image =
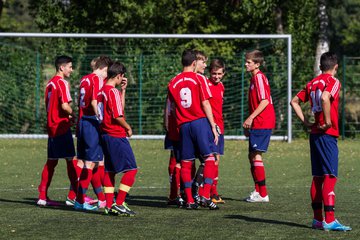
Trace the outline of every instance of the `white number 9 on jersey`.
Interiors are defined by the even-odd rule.
[[[187,108],[188,108],[192,105],[192,101],[191,90],[188,88],[183,88],[180,90],[180,94],[181,102],[182,107]]]
[[[98,110],[98,121],[101,123],[103,121],[104,111],[104,107],[103,102],[99,102],[97,106]]]

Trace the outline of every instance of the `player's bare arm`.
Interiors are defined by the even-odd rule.
[[[325,131],[331,127],[332,126],[331,119],[330,108],[331,110],[331,105],[330,98],[331,100],[331,95],[328,91],[324,91],[322,94],[321,98],[322,102],[322,107],[324,115],[324,124],[317,127]]]
[[[95,99],[91,101],[91,105],[94,111],[96,116],[99,116],[98,112],[97,101],[96,99]]]
[[[214,141],[217,146],[218,143],[218,134],[216,129],[216,125],[214,120],[211,106],[208,100],[204,100],[203,102],[202,100],[202,107],[210,123],[214,137]]]
[[[118,117],[115,119],[118,124],[124,128],[125,128],[126,132],[128,137],[131,137],[132,135],[132,130],[130,126],[126,121],[124,118],[125,117],[120,116],[122,117]]]
[[[122,94],[121,95],[121,99],[123,107],[125,108],[125,97],[126,89],[128,81],[127,78],[123,77],[122,78],[120,85],[120,89]]]
[[[260,114],[266,107],[269,103],[269,100],[265,99],[263,99],[258,106],[250,116],[244,121],[243,126],[246,129],[250,129],[252,125],[254,118]]]
[[[64,110],[68,115],[69,113],[69,118],[71,119],[75,119],[76,115],[75,117],[75,114],[72,109],[69,103],[65,102],[67,103],[63,103],[61,106],[62,110]]]
[[[290,104],[294,110],[298,118],[302,121],[305,126],[309,127],[313,126],[312,125],[304,115],[303,113],[300,105],[301,101],[299,97],[297,96],[296,96],[291,100]]]

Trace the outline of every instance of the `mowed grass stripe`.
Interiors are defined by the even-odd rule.
[[[265,166],[270,196],[270,204],[250,204],[242,201],[252,190],[252,183],[247,156],[247,141],[226,141],[225,154],[221,159],[220,168],[219,190],[226,202],[219,211],[210,211],[204,208],[197,211],[188,211],[167,206],[168,182],[167,168],[169,152],[163,149],[163,142],[156,140],[130,140],[140,168],[136,183],[130,193],[129,206],[139,214],[133,218],[109,217],[100,212],[93,213],[77,212],[71,208],[63,206],[55,208],[38,208],[35,203],[41,171],[46,159],[46,140],[16,139],[7,140],[0,139],[0,174],[1,178],[0,195],[0,238],[5,239],[150,239],[359,239],[360,234],[358,202],[360,190],[360,164],[359,160],[360,150],[356,141],[339,141],[340,156],[339,179],[336,189],[336,215],[340,221],[353,227],[353,232],[340,233],[316,231],[309,228],[312,217],[309,193],[311,178],[308,140],[297,140],[290,144],[283,142],[271,142],[268,153],[264,155]],[[63,202],[66,197],[68,183],[65,162],[61,160],[56,169],[49,193],[52,199]],[[91,186],[88,193],[93,196]]]

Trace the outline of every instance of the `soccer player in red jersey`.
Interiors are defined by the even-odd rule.
[[[182,55],[183,72],[174,77],[170,82],[168,86],[169,97],[175,104],[175,110],[177,126],[180,128],[180,144],[181,166],[181,178],[183,182],[185,190],[187,204],[186,209],[197,209],[198,205],[194,201],[192,194],[192,183],[191,170],[193,162],[196,156],[196,150],[205,159],[204,176],[204,192],[201,201],[203,205],[207,206],[211,209],[219,209],[210,199],[210,190],[214,179],[213,170],[215,164],[214,149],[214,144],[217,144],[218,138],[210,104],[211,93],[206,83],[206,78],[194,72],[196,63],[196,56],[193,50],[185,50]]]
[[[48,190],[59,158],[66,158],[68,176],[71,183],[72,189],[76,189],[77,183],[77,178],[73,161],[75,154],[75,152],[72,135],[70,128],[74,121],[75,116],[70,104],[72,100],[70,93],[69,85],[65,78],[69,78],[73,70],[72,65],[72,58],[68,56],[58,56],[55,61],[56,75],[47,83],[45,93],[45,101],[47,113],[48,150],[48,158],[42,172],[40,184],[38,188],[39,194],[37,205],[42,206],[57,204],[48,198]]]
[[[312,226],[315,229],[320,229],[338,231],[350,231],[351,228],[343,225],[336,220],[334,212],[335,206],[335,194],[334,190],[338,174],[338,152],[337,139],[339,135],[338,116],[339,94],[341,86],[340,81],[334,77],[336,75],[338,67],[337,57],[334,53],[326,52],[320,57],[320,68],[323,73],[313,79],[292,99],[291,104],[296,114],[306,127],[311,128],[310,139],[310,149],[312,172],[313,177],[310,192],[314,216]],[[315,117],[315,123],[310,123],[303,113],[301,107],[301,103],[310,101],[311,109]],[[325,219],[323,219],[323,207],[325,214]]]
[[[215,176],[213,184],[211,190],[211,198],[214,203],[225,203],[225,201],[220,197],[218,193],[217,188],[219,173],[218,168],[219,170],[219,165],[220,155],[224,155],[224,130],[223,107],[223,101],[225,89],[223,83],[221,82],[225,74],[225,65],[223,61],[219,59],[213,59],[210,64],[209,70],[210,76],[208,83],[211,92],[213,97],[209,100],[211,105],[215,123],[218,126],[217,131],[219,135],[219,141],[217,147],[216,156],[214,172],[215,170]]]
[[[265,75],[260,71],[259,67],[263,64],[264,60],[262,52],[258,50],[253,50],[245,54],[246,61],[245,65],[246,67],[246,71],[251,73],[252,77],[251,76],[249,91],[248,95],[249,113],[250,114],[243,124],[245,130],[245,134],[249,136],[249,159],[251,166],[251,171],[255,185],[255,189],[246,200],[248,202],[269,202],[269,199],[265,182],[265,171],[262,154],[267,151],[272,131],[275,126],[275,113],[271,95],[269,82]]]
[[[107,71],[108,67],[111,62],[111,58],[104,56],[100,56],[96,61],[93,73],[87,75],[82,77],[79,88],[79,114],[77,150],[77,157],[78,161],[83,161],[84,165],[82,169],[79,166],[79,184],[74,208],[78,210],[97,210],[96,206],[90,204],[85,201],[86,192],[90,183],[91,182],[99,201],[97,207],[104,208],[106,204],[104,195],[102,191],[102,184],[100,176],[100,172],[98,167],[100,162],[103,162],[103,153],[100,141],[100,133],[97,108],[97,96],[107,76]]]
[[[197,154],[197,159],[198,157],[200,163],[197,169],[196,170],[196,165],[194,160],[192,167],[192,179],[193,177],[192,191],[193,197],[198,204],[200,203],[200,197],[203,193],[203,182],[204,178],[203,177],[204,164],[204,159],[202,159],[202,157]],[[208,59],[208,58],[204,52],[199,50],[194,50],[194,52],[196,56],[196,64],[194,72],[199,74],[204,75],[207,65],[206,63]]]
[[[164,128],[166,132],[164,144],[164,148],[170,150],[170,155],[168,169],[170,185],[170,192],[167,204],[170,205],[176,205],[180,207],[183,205],[184,200],[183,200],[179,191],[181,182],[180,176],[181,164],[179,144],[180,137],[179,134],[179,130],[176,124],[175,108],[174,103],[170,100],[169,95],[166,100],[166,105],[164,113]]]
[[[101,91],[98,97],[98,111],[101,122],[101,128],[103,148],[105,159],[105,168],[104,189],[106,200],[105,214],[116,215],[134,216],[135,212],[128,207],[125,200],[127,194],[135,182],[135,176],[137,172],[137,167],[135,158],[129,142],[126,137],[132,137],[132,129],[125,119],[124,106],[125,108],[125,93],[127,85],[127,79],[124,77],[126,70],[125,66],[119,62],[114,62],[108,69],[108,79]],[[119,173],[123,173],[115,203],[113,204],[115,180],[115,175]],[[120,91],[115,87],[120,85]]]

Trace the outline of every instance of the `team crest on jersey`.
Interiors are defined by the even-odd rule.
[[[254,84],[251,84],[250,89],[253,90],[254,88]]]

